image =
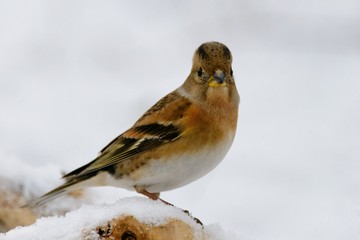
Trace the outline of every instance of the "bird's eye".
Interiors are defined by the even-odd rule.
[[[231,68],[230,73],[230,75],[233,76],[233,70]]]
[[[197,73],[198,77],[201,77],[203,73],[203,71],[201,67],[199,68]]]

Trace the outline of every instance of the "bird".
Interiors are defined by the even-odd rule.
[[[186,185],[202,177],[214,169],[223,159],[232,145],[236,132],[240,99],[235,83],[232,68],[232,55],[228,47],[222,43],[213,41],[201,44],[195,51],[192,61],[191,71],[182,85],[162,98],[139,118],[132,127],[117,137],[102,149],[94,160],[70,172],[63,176],[64,183],[58,187],[27,204],[30,207],[37,207],[65,193],[95,186],[110,186],[122,188],[137,192],[151,199],[166,202],[159,197],[161,192],[172,190]]]

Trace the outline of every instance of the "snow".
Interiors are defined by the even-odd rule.
[[[102,147],[133,124],[142,113],[161,97],[181,84],[190,70],[191,57],[196,47],[205,41],[216,40],[227,44],[234,56],[234,74],[241,98],[238,131],[233,145],[223,162],[207,176],[185,187],[161,194],[163,199],[190,210],[206,224],[218,222],[225,231],[232,231],[243,239],[296,239],[358,240],[360,236],[360,163],[359,159],[360,125],[360,86],[359,1],[352,0],[336,1],[273,1],[179,1],[175,3],[157,0],[149,2],[85,1],[70,1],[54,2],[37,0],[30,3],[15,0],[0,2],[0,172],[30,195],[38,196],[59,184],[62,171],[68,172],[92,160]],[[114,203],[119,199],[137,194],[119,189],[97,188],[89,190],[83,202],[89,204]]]
[[[186,223],[194,229],[195,234],[201,234],[202,226],[196,223],[191,217],[187,215],[180,209],[166,205],[159,201],[154,201],[141,197],[123,198],[113,204],[89,205],[85,205],[78,209],[68,213],[64,216],[44,217],[37,220],[35,224],[27,227],[20,227],[10,231],[5,234],[0,234],[0,239],[8,240],[17,239],[34,239],[39,240],[44,239],[61,239],[65,240],[80,239],[85,236],[94,236],[86,239],[99,239],[95,231],[97,226],[105,226],[111,220],[117,217],[132,215],[140,222],[150,225],[158,226],[164,224],[168,219],[175,218],[181,220]],[[226,234],[215,226],[211,226],[210,229],[215,229],[217,233],[216,239],[226,239]]]

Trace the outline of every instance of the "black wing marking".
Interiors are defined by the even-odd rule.
[[[167,125],[155,123],[145,125],[135,126],[112,141],[107,147],[103,149],[99,156],[93,161],[75,170],[64,176],[66,178],[70,179],[80,177],[96,171],[103,170],[126,159],[136,156],[148,150],[156,148],[163,144],[174,141],[180,137],[180,129],[172,124]],[[138,136],[142,136],[139,138],[132,138],[131,135]]]

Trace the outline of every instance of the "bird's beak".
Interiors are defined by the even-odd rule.
[[[209,78],[208,86],[209,85],[211,87],[217,87],[226,86],[225,78],[225,74],[221,70],[217,70],[214,75]]]

